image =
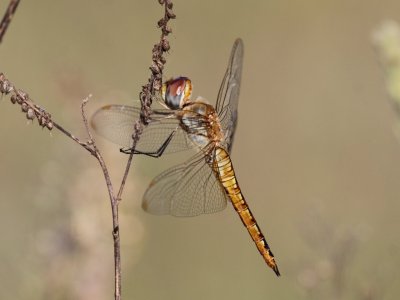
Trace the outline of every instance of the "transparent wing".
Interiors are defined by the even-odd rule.
[[[223,143],[230,153],[232,147],[238,116],[238,103],[240,88],[242,69],[244,47],[241,39],[237,39],[232,48],[228,66],[219,91],[216,103],[216,110],[219,116],[222,128],[225,134],[225,139]]]
[[[176,152],[192,148],[194,145],[179,125],[179,121],[172,110],[164,109],[154,110],[148,125],[145,127],[135,150],[146,153],[153,153],[157,151],[169,137],[174,130],[175,132],[164,153]],[[106,105],[95,112],[91,119],[91,125],[98,134],[115,143],[127,148],[130,148],[132,144],[132,134],[134,130],[134,124],[140,117],[140,108],[121,105]]]
[[[165,171],[153,179],[143,198],[143,207],[145,211],[158,215],[167,214],[175,216],[195,216],[201,214],[217,212],[225,208],[227,204],[227,197],[213,170],[207,162],[203,152],[199,152],[185,163],[176,166]]]

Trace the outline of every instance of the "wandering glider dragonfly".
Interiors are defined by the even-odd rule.
[[[193,216],[221,211],[226,207],[229,200],[232,204],[268,266],[272,268],[276,275],[280,275],[274,256],[251,211],[239,187],[234,171],[230,157],[238,115],[237,111],[242,69],[243,53],[243,43],[241,39],[237,39],[234,43],[226,72],[219,91],[215,108],[202,98],[191,100],[192,85],[190,80],[185,77],[179,77],[168,81],[163,84],[161,95],[157,101],[166,109],[153,109],[148,126],[144,130],[135,149],[135,153],[158,157],[165,153],[175,152],[192,148],[197,149],[197,153],[184,163],[168,169],[153,179],[144,195],[143,202],[144,211],[158,215],[167,214],[175,216]],[[140,116],[140,108],[122,105],[106,105],[98,110],[92,118],[91,123],[96,132],[111,141],[130,149],[132,145],[132,136],[135,122]]]

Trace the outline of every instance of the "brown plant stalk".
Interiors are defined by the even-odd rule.
[[[11,0],[6,11],[2,20],[0,24],[0,43],[1,43],[6,31],[14,15],[20,1],[21,0]]]
[[[4,74],[0,72],[0,94],[5,95],[11,94],[11,103],[20,105],[23,112],[28,120],[37,120],[40,126],[49,130],[57,129],[58,130],[81,146],[97,159],[103,172],[109,195],[112,210],[114,257],[115,274],[114,278],[115,288],[114,299],[121,300],[121,264],[120,245],[119,218],[118,207],[130,168],[135,147],[140,138],[143,128],[147,125],[151,112],[151,105],[153,99],[161,88],[162,84],[162,71],[166,61],[164,55],[169,49],[169,43],[165,37],[172,31],[167,25],[169,20],[176,17],[172,11],[173,4],[171,0],[158,0],[159,3],[164,6],[164,17],[158,21],[158,26],[161,30],[161,35],[159,43],[155,44],[152,51],[152,65],[150,66],[151,74],[147,84],[143,86],[140,94],[141,106],[141,118],[136,122],[134,132],[132,133],[133,145],[125,170],[122,182],[117,197],[114,193],[114,190],[108,170],[104,160],[91,134],[84,108],[88,102],[89,98],[84,99],[81,105],[81,112],[84,125],[89,139],[86,141],[82,141],[59,124],[55,122],[51,115],[33,101],[28,94],[17,88],[8,80]],[[9,5],[4,17],[0,25],[0,42],[5,33],[18,5],[19,0],[12,0]]]

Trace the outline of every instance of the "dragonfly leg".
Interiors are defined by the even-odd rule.
[[[171,132],[171,133],[163,143],[160,147],[160,148],[153,152],[145,152],[139,151],[135,149],[130,148],[128,149],[121,148],[120,151],[121,152],[125,154],[131,154],[133,151],[133,154],[140,154],[156,158],[160,157],[162,155],[172,139],[176,131],[175,130]]]

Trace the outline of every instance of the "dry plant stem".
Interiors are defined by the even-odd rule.
[[[142,90],[139,96],[141,103],[141,118],[136,122],[132,136],[133,142],[121,184],[117,197],[120,201],[132,161],[134,151],[143,131],[143,127],[147,125],[151,114],[151,108],[152,100],[160,90],[162,85],[162,73],[166,60],[164,56],[165,52],[169,51],[170,48],[168,40],[166,38],[172,31],[168,25],[169,19],[175,19],[176,17],[172,10],[173,6],[172,0],[158,0],[159,4],[164,5],[164,17],[159,20],[157,24],[161,31],[160,41],[154,45],[152,52],[152,64],[149,69],[150,69],[152,73],[146,85],[142,86]]]
[[[12,19],[13,15],[14,15],[20,1],[21,0],[11,0],[4,16],[0,24],[0,44],[6,31]]]
[[[60,125],[52,120],[51,115],[29,98],[28,94],[18,89],[7,79],[3,73],[0,73],[0,95],[6,95],[11,94],[11,103],[20,105],[23,113],[25,113],[28,120],[32,120],[36,119],[41,127],[50,130],[55,128],[90,152],[98,160],[104,175],[109,195],[112,211],[114,250],[114,259],[115,287],[114,300],[121,300],[121,266],[120,243],[119,229],[118,206],[118,201],[114,194],[112,183],[106,165],[102,156],[95,143],[89,128],[88,121],[84,109],[88,101],[88,97],[83,101],[81,107],[81,111],[84,124],[90,141],[83,142],[76,137],[71,133]],[[16,1],[11,1],[0,25],[0,43],[5,33],[20,0]]]
[[[102,156],[96,145],[89,128],[88,121],[84,109],[88,101],[88,98],[82,101],[81,110],[83,121],[90,140],[83,142],[52,119],[51,115],[29,98],[28,94],[18,89],[7,79],[3,73],[0,73],[0,95],[6,95],[11,94],[11,103],[20,105],[23,112],[28,120],[32,120],[37,119],[38,123],[41,127],[50,130],[55,128],[87,150],[92,155],[97,159],[101,167],[106,183],[109,195],[112,210],[113,228],[114,252],[115,276],[115,290],[114,299],[121,300],[121,264],[118,207],[130,168],[133,156],[134,150],[143,130],[143,126],[147,125],[151,112],[151,107],[152,99],[161,88],[162,84],[162,71],[166,61],[163,54],[169,50],[169,43],[165,37],[172,31],[167,25],[169,20],[176,18],[171,8],[173,7],[172,0],[158,0],[159,4],[164,5],[164,17],[158,21],[158,26],[162,32],[159,43],[153,47],[152,55],[151,76],[148,81],[147,85],[143,86],[140,94],[141,104],[141,118],[135,125],[135,129],[132,134],[133,144],[131,153],[129,157],[117,198],[115,196],[113,186],[106,165]],[[3,37],[19,3],[19,0],[12,0],[0,25],[0,42]]]
[[[0,94],[4,95],[11,94],[11,103],[20,105],[23,113],[26,113],[27,119],[32,120],[37,119],[39,125],[50,130],[55,128],[87,150],[92,155],[97,159],[101,167],[106,183],[109,195],[112,211],[113,228],[115,277],[115,300],[121,300],[121,265],[119,228],[118,207],[118,201],[114,193],[112,183],[104,160],[96,145],[89,128],[88,121],[84,109],[89,99],[89,98],[84,99],[81,106],[81,112],[86,131],[89,137],[88,141],[84,142],[79,139],[60,125],[52,120],[51,115],[39,106],[34,103],[25,92],[19,90],[7,79],[3,73],[0,73]]]
[[[115,299],[117,300],[121,299],[121,263],[120,246],[119,223],[119,208],[118,206],[119,202],[114,193],[112,183],[104,160],[100,152],[97,147],[90,130],[88,121],[84,109],[89,99],[90,98],[86,98],[82,103],[81,108],[82,117],[84,122],[87,133],[89,137],[89,141],[92,146],[94,151],[94,155],[97,159],[102,169],[103,173],[105,179],[110,200],[111,204],[113,224],[114,265],[115,277]]]

